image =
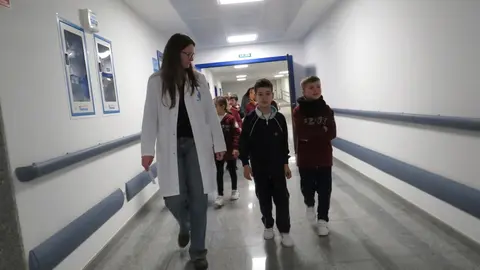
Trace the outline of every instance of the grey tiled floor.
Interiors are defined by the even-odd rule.
[[[393,195],[341,164],[334,166],[334,189],[332,197],[331,220],[331,233],[329,237],[319,238],[305,219],[303,201],[300,193],[298,176],[288,181],[291,197],[292,236],[296,244],[293,249],[282,248],[278,238],[273,241],[265,242],[262,238],[262,228],[258,206],[253,187],[250,183],[244,180],[240,180],[241,199],[236,202],[229,202],[221,209],[215,210],[212,206],[209,210],[207,241],[209,252],[208,257],[212,270],[296,270],[341,269],[369,270],[380,269],[437,270],[442,269],[480,269],[480,251],[457,238],[454,233],[437,224]],[[154,197],[147,206],[93,262],[87,269],[102,269],[115,270],[126,269],[165,270],[192,269],[188,263],[188,252],[177,248],[176,239],[178,230],[175,220],[165,208],[161,197]],[[229,179],[225,178],[226,190],[229,191]]]
[[[221,209],[209,208],[207,237],[208,257],[211,270],[298,270],[345,269],[364,270],[389,269],[425,270],[480,269],[480,250],[464,241],[453,232],[432,220],[419,211],[384,189],[338,162],[334,167],[334,181],[331,210],[330,236],[319,238],[306,220],[297,171],[293,170],[294,177],[289,182],[292,229],[291,234],[296,246],[291,249],[281,247],[278,237],[273,241],[265,242],[262,237],[263,228],[260,219],[259,208],[252,184],[239,176],[240,201],[229,202]],[[176,241],[178,229],[175,220],[164,206],[162,198],[154,197],[147,205],[98,256],[86,269],[125,270],[163,270],[194,269],[188,263],[188,252],[177,247]],[[228,176],[225,176],[226,194],[228,194],[230,185]]]

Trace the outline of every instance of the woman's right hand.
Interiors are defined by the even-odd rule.
[[[247,166],[244,166],[244,178],[251,181],[252,179],[252,171],[250,166],[249,165],[245,165]]]
[[[153,161],[154,157],[155,156],[142,156],[142,162],[141,160],[142,166],[145,170],[145,171],[149,171],[149,169]]]

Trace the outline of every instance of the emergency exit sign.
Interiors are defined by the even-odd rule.
[[[243,54],[239,54],[239,58],[247,58],[251,57],[251,53],[241,53]]]
[[[10,6],[10,0],[0,0],[0,5],[3,6],[10,8],[11,4]]]

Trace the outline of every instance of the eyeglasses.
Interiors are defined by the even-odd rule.
[[[191,53],[182,51],[181,53],[185,55],[191,60],[193,60],[194,59],[195,53]]]

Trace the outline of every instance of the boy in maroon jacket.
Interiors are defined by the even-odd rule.
[[[237,182],[236,163],[239,153],[239,143],[240,129],[236,119],[227,109],[227,99],[224,97],[217,97],[215,100],[215,104],[220,123],[223,131],[227,150],[223,160],[216,160],[217,174],[217,187],[218,195],[215,201],[215,207],[222,207],[224,204],[224,182],[223,184],[224,169],[225,161],[227,164],[227,169],[230,175],[232,183],[232,192],[230,200],[239,200],[239,193],[237,189]]]
[[[229,97],[229,102],[230,110],[232,114],[235,118],[241,130],[242,124],[242,119],[240,115],[240,109],[238,105],[238,96],[235,94],[233,94],[233,95]]]
[[[331,142],[336,136],[336,127],[333,110],[327,105],[323,98],[322,93],[320,79],[315,76],[304,78],[301,83],[304,96],[298,99],[298,105],[293,111],[293,116],[294,120],[293,125],[296,136],[296,142],[297,163],[301,179],[301,188],[305,203],[307,207],[307,217],[312,221],[317,217],[318,235],[325,236],[329,234],[328,223],[329,219],[328,214],[330,206],[330,199],[332,188],[332,146]],[[317,213],[315,213],[315,193],[318,193],[318,202]]]

